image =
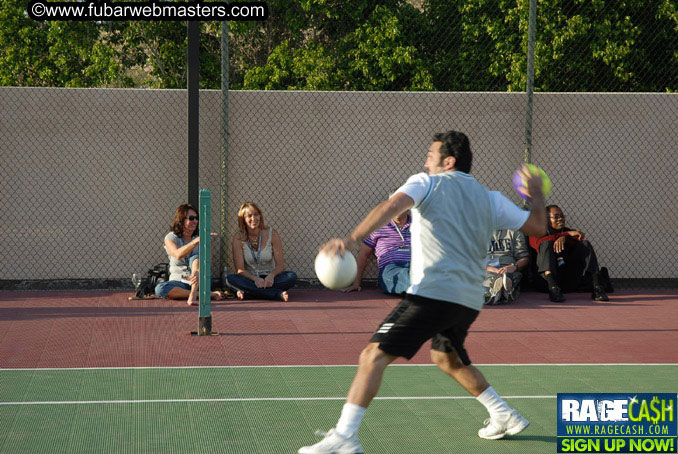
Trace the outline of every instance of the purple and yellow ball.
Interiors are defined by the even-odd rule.
[[[533,175],[540,175],[542,182],[542,192],[546,198],[550,195],[552,186],[551,181],[549,177],[544,170],[539,167],[532,164],[524,164]],[[515,171],[513,177],[513,184],[516,191],[523,199],[530,200],[530,196],[526,184],[526,180],[522,172],[522,167]]]

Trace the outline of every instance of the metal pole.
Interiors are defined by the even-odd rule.
[[[536,10],[537,0],[530,0],[529,9],[528,39],[527,68],[527,84],[526,88],[527,96],[526,122],[525,131],[525,141],[526,145],[524,159],[525,163],[531,163],[532,145],[532,130],[533,108],[534,69],[535,47]]]
[[[188,98],[187,106],[188,122],[188,201],[194,206],[198,206],[199,184],[199,21],[188,21],[187,30],[188,36],[187,59],[187,76]]]
[[[212,335],[211,298],[211,227],[211,192],[207,189],[202,189],[199,193],[199,206],[200,222],[199,233],[200,237],[199,250],[200,269],[199,280],[199,319],[198,336]]]
[[[228,171],[229,117],[229,58],[228,35],[229,29],[227,21],[222,21],[221,26],[221,85],[222,91],[221,104],[222,108],[221,115],[221,156],[220,207],[220,250],[221,266],[226,268],[227,264],[228,224],[227,218],[228,196]],[[222,286],[226,285],[222,278]]]

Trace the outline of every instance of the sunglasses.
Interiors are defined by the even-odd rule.
[[[190,221],[194,221],[199,220],[198,216],[189,216],[186,218]]]
[[[556,214],[558,215],[550,215],[549,217],[552,219],[565,219],[565,217],[566,216],[562,215]]]

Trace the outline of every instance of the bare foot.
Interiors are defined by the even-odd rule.
[[[245,295],[243,291],[239,290],[236,293],[237,298],[241,300],[244,300]]]
[[[197,298],[190,296],[189,297],[187,301],[188,306],[190,306],[199,305],[199,301]]]
[[[281,297],[282,301],[287,302],[289,300],[289,296],[286,290],[281,293]]]
[[[213,291],[215,292],[211,292],[211,299],[216,301],[220,301],[225,299],[225,295],[220,291]]]

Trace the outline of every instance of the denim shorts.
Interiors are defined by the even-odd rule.
[[[155,288],[155,293],[157,297],[164,298],[168,298],[167,295],[173,288],[177,287],[185,289],[190,291],[190,285],[181,281],[171,280],[173,281],[162,282],[158,283]]]

